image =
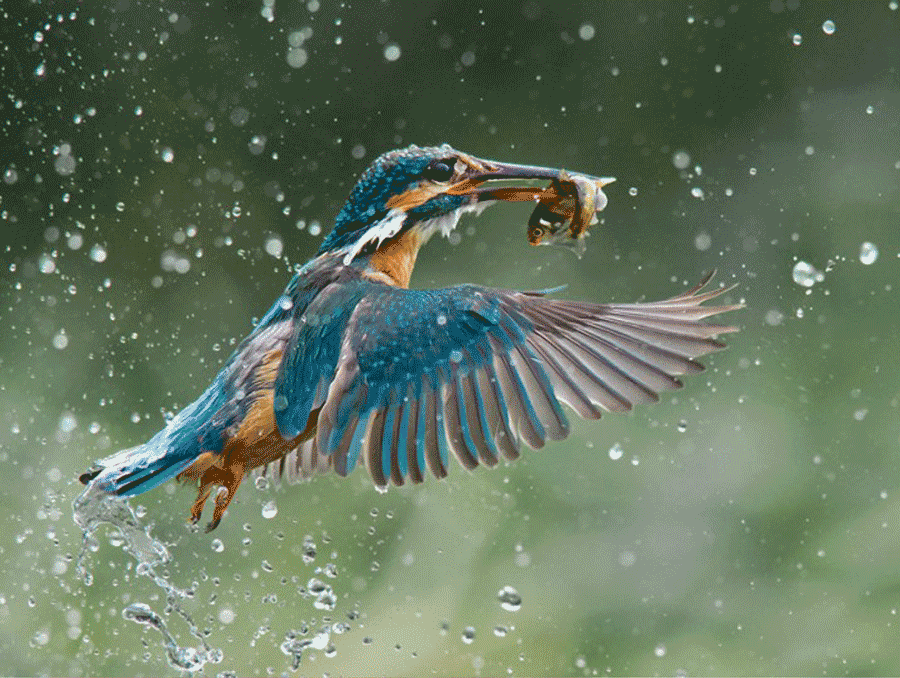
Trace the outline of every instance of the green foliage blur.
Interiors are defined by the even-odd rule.
[[[125,606],[141,601],[159,612],[181,645],[197,643],[151,579],[140,576],[112,530],[99,532],[99,549],[87,556],[95,581],[87,587],[75,572],[83,535],[71,520],[78,475],[96,458],[146,440],[205,387],[229,353],[318,246],[358,174],[380,153],[399,146],[447,143],[478,156],[616,176],[602,224],[593,228],[585,256],[526,244],[527,205],[499,205],[460,224],[455,242],[435,240],[422,252],[412,285],[435,287],[467,282],[529,290],[568,284],[564,297],[599,301],[654,299],[677,294],[713,267],[747,308],[729,318],[743,328],[702,374],[653,407],[587,424],[572,416],[573,436],[492,471],[452,469],[449,480],[378,494],[360,469],[348,479],[321,477],[301,486],[257,490],[247,482],[215,534],[192,533],[183,526],[194,493],[173,483],[131,501],[174,558],[163,572],[172,583],[195,593],[184,605],[223,662],[204,666],[207,675],[618,675],[899,674],[900,544],[898,273],[900,269],[900,13],[895,2],[650,2],[253,0],[249,2],[0,0],[3,103],[0,164],[0,654],[8,675],[179,675],[166,662],[160,634],[121,617]],[[286,633],[340,623],[350,630],[329,636],[334,649],[307,651],[296,673],[281,648]],[[311,576],[327,581],[338,598],[334,611],[317,610],[304,592]],[[496,595],[506,585],[522,595],[521,609],[504,609]],[[306,534],[318,547],[312,563],[302,560]]]

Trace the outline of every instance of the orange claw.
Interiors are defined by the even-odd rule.
[[[239,463],[235,463],[220,472],[219,477],[214,482],[224,486],[226,492],[219,492],[216,497],[213,519],[207,526],[205,531],[208,533],[215,529],[221,521],[225,511],[235,495],[243,479],[245,470],[243,464]],[[227,476],[222,479],[221,476]]]
[[[196,524],[200,520],[204,506],[211,493],[213,487],[217,485],[225,489],[225,493],[220,490],[216,497],[213,519],[207,526],[205,532],[210,532],[216,528],[221,521],[225,511],[235,495],[243,479],[245,468],[242,463],[237,462],[224,469],[217,466],[210,466],[203,474],[201,479],[197,497],[191,509],[189,522]]]

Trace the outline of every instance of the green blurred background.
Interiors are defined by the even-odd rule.
[[[377,494],[362,472],[277,490],[243,487],[218,532],[209,536],[184,529],[193,491],[173,484],[131,501],[173,553],[165,574],[173,584],[196,591],[185,605],[224,660],[203,667],[207,675],[292,674],[280,646],[288,631],[346,622],[332,650],[307,652],[299,669],[304,674],[660,675],[753,674],[899,674],[900,543],[898,273],[900,266],[900,13],[895,2],[665,2],[290,2],[0,1],[3,104],[0,159],[0,499],[0,672],[5,674],[172,675],[158,633],[121,618],[123,607],[140,600],[161,613],[180,644],[197,644],[151,580],[138,575],[110,529],[89,558],[96,582],[86,587],[74,572],[82,535],[71,519],[78,475],[95,458],[144,441],[204,388],[229,352],[317,247],[358,174],[377,155],[396,146],[445,143],[479,156],[617,176],[602,226],[594,227],[585,258],[525,242],[529,205],[501,205],[461,224],[456,242],[434,241],[422,254],[413,283],[423,288],[470,282],[529,289],[569,284],[563,296],[596,301],[654,299],[677,293],[714,266],[748,308],[730,317],[743,328],[685,389],[656,406],[589,424],[573,420],[573,436],[511,465]],[[338,597],[334,612],[318,610],[300,589],[313,575],[325,579]],[[508,584],[523,597],[519,611],[503,609],[496,592]],[[305,564],[300,543],[309,534],[319,554]]]

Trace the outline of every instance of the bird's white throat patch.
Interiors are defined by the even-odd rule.
[[[435,233],[439,233],[446,237],[455,229],[462,215],[468,213],[473,213],[477,216],[496,201],[485,201],[477,203],[466,205],[446,214],[421,222],[417,227],[422,237],[423,244],[427,242]]]
[[[343,261],[344,265],[349,265],[364,247],[371,242],[377,242],[376,247],[380,247],[383,242],[399,233],[406,217],[406,212],[396,208],[390,210],[386,216],[367,230],[358,240],[346,249],[346,254]]]
[[[386,216],[367,230],[355,243],[345,248],[344,265],[349,265],[367,244],[374,242],[378,248],[382,243],[398,234],[401,230],[407,214],[404,210],[396,208],[390,210]],[[416,227],[422,238],[423,245],[436,233],[440,233],[447,238],[456,227],[462,215],[468,213],[478,215],[496,201],[485,201],[477,203],[466,205],[446,214],[420,222]]]

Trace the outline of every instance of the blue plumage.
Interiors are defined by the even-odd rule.
[[[424,171],[434,159],[451,155],[455,151],[447,145],[439,147],[419,148],[415,146],[386,153],[378,158],[363,172],[336,218],[334,228],[321,244],[318,255],[326,254],[354,244],[361,233],[384,218],[389,210],[388,201],[420,182]],[[444,208],[454,205],[451,209],[456,209],[466,200],[465,196],[439,196],[442,204],[427,208],[418,208],[414,215],[419,218],[426,214],[437,215]]]
[[[334,283],[321,290],[304,305],[295,306],[292,334],[285,348],[282,364],[275,382],[275,417],[280,432],[286,437],[294,437],[306,428],[308,418],[313,408],[320,405],[326,385],[331,379],[339,356],[344,329],[355,306],[365,293],[366,283],[357,281],[340,284]]]
[[[95,473],[97,486],[105,491],[125,496],[136,495],[150,490],[173,478],[183,471],[193,462],[202,450],[221,451],[225,426],[221,425],[215,415],[223,410],[228,401],[229,394],[223,387],[223,379],[221,373],[200,398],[183,410],[145,444],[119,452],[96,463],[102,469]]]
[[[597,419],[603,411],[625,411],[637,403],[653,402],[660,391],[681,387],[675,376],[703,369],[694,359],[723,346],[712,337],[736,328],[702,322],[705,318],[740,306],[703,307],[725,290],[701,292],[703,284],[669,300],[644,304],[596,304],[548,299],[543,293],[524,293],[467,285],[428,291],[406,290],[419,247],[434,233],[450,233],[462,213],[498,200],[533,200],[543,189],[509,186],[508,180],[552,179],[556,186],[572,177],[555,170],[481,160],[447,147],[410,148],[381,155],[359,179],[316,256],[297,273],[249,336],[242,341],[205,392],[148,442],[101,460],[80,478],[101,491],[127,496],[143,493],[174,477],[199,485],[190,519],[197,521],[213,488],[221,485],[209,530],[217,525],[245,475],[255,469],[274,478],[298,478],[329,470],[346,476],[362,461],[378,486],[422,481],[427,474],[446,476],[451,454],[467,469],[517,458],[523,443],[535,449],[569,434],[563,402],[583,417]],[[600,187],[609,181],[580,175],[578,199],[605,206]],[[549,205],[569,210],[551,190]],[[487,183],[496,178],[508,183],[498,189]],[[581,194],[596,185],[597,197]]]

